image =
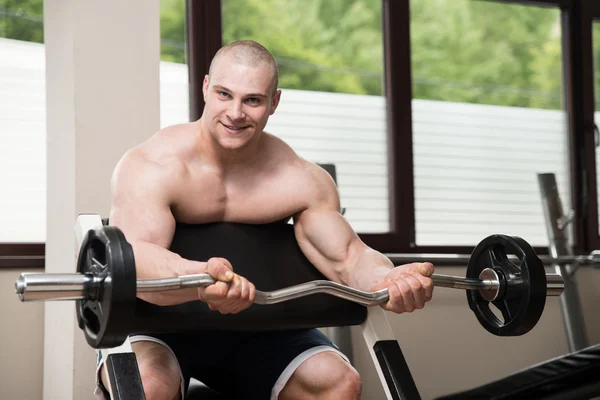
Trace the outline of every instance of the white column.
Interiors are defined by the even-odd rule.
[[[101,1],[63,0],[44,0],[44,26],[46,57],[47,101],[47,218],[46,273],[71,272],[75,271],[75,253],[74,226],[77,214],[87,212],[108,215],[110,203],[110,177],[117,161],[127,149],[145,140],[159,128],[159,69],[160,51],[159,0],[105,0]],[[90,398],[94,385],[95,353],[86,343],[76,322],[73,302],[55,303],[47,302],[45,312],[44,392],[44,400],[74,400]]]

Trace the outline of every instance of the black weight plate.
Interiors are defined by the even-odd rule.
[[[105,226],[88,231],[81,247],[77,264],[77,271],[84,274],[92,274],[98,282],[96,292],[91,292],[87,300],[77,300],[76,305],[76,310],[79,326],[84,332],[86,340],[92,348],[109,348],[121,345],[128,336],[131,322],[134,319],[137,289],[135,263],[132,247],[126,240],[122,232],[117,227]]]
[[[481,271],[487,268],[493,268],[504,282],[504,287],[499,293],[498,297],[492,302],[502,314],[504,321],[497,317],[492,310],[488,301],[484,299],[478,290],[467,290],[467,296],[469,305],[483,327],[491,333],[498,336],[515,336],[522,335],[530,331],[537,323],[543,312],[545,306],[547,286],[544,266],[532,246],[519,237],[498,234],[487,237],[477,245],[471,255],[467,270],[467,278],[479,278]],[[518,261],[514,262],[508,257],[509,254],[517,256]]]

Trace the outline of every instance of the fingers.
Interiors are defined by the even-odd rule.
[[[198,288],[198,293],[200,300],[209,303],[215,303],[221,301],[226,297],[229,290],[229,284],[221,281],[218,281],[213,284],[205,287]]]
[[[217,301],[217,310],[224,314],[235,314],[240,312],[252,305],[255,297],[255,289],[253,284],[252,284],[246,279],[238,275],[236,275],[231,283],[227,294],[223,300]]]
[[[233,268],[230,262],[223,258],[215,258],[217,257],[209,259],[206,266],[208,274],[209,274],[216,280],[227,282],[231,281],[234,277]]]
[[[424,301],[427,302],[432,299],[434,286],[433,282],[431,278],[434,272],[434,267],[432,263],[427,262],[425,263],[416,263],[415,268],[416,274],[411,275],[419,281],[423,290]]]
[[[424,308],[426,300],[426,291],[422,281],[418,277],[412,276],[408,276],[405,280],[406,284],[407,282],[408,289],[414,300],[414,309],[420,309]]]
[[[417,267],[417,271],[422,275],[426,277],[430,277],[433,275],[434,271],[434,267],[432,263],[426,262],[424,263],[418,263]]]
[[[407,312],[411,312],[415,310],[415,306],[416,300],[412,289],[406,278],[400,278],[391,280],[388,286],[389,299],[384,309],[398,313]]]
[[[403,296],[399,287],[396,281],[391,278],[387,286],[389,298],[388,302],[382,305],[382,308],[388,311],[392,311],[398,313],[402,313],[404,310],[404,301]]]
[[[235,313],[238,308],[242,305],[243,301],[241,296],[243,287],[243,278],[236,274],[233,279],[230,283],[229,289],[226,295],[223,299],[219,301],[219,306],[218,311],[224,314]]]
[[[253,284],[246,279],[239,276],[241,285],[239,298],[233,298],[231,305],[232,308],[231,313],[235,314],[242,311],[254,303],[255,296],[256,290]]]
[[[398,313],[411,312],[415,310],[424,308],[425,304],[432,299],[434,286],[431,277],[434,270],[432,263],[414,263],[398,267],[392,270],[386,278],[388,285],[389,300],[386,304],[382,305],[384,309]]]
[[[217,282],[204,288],[198,288],[198,295],[201,301],[206,302],[211,310],[220,312],[223,314],[233,314],[238,313],[252,305],[255,299],[256,291],[254,285],[244,278],[234,273],[232,265],[228,260],[220,258],[212,258],[206,263],[207,271]]]

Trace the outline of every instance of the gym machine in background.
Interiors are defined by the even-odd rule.
[[[572,211],[565,216],[557,186],[555,174],[547,173],[538,175],[538,180],[549,242],[549,253],[551,257],[561,258],[571,257],[573,252],[568,239],[567,228],[573,217]],[[559,299],[570,352],[586,348],[589,344],[587,337],[584,319],[574,272],[582,263],[566,262],[562,263],[554,263],[553,267],[564,279],[566,294]],[[599,253],[595,252],[591,254],[592,258]]]
[[[573,213],[569,212],[565,216],[554,173],[541,173],[537,175],[549,243],[549,255],[540,255],[539,257],[545,265],[553,268],[557,274],[561,275],[564,281],[564,287],[565,293],[560,298],[561,311],[564,322],[569,351],[571,352],[585,348],[589,345],[578,289],[574,273],[582,266],[600,267],[600,250],[594,250],[588,255],[574,255],[568,239],[568,227],[573,218]],[[447,265],[464,266],[468,265],[470,256],[455,254],[393,254],[386,254],[395,265],[413,262],[431,262],[438,265]]]

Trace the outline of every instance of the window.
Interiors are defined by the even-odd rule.
[[[286,141],[303,157],[312,162],[335,165],[342,206],[346,209],[345,216],[358,232],[388,232],[390,228],[388,191],[386,101],[383,88],[383,42],[381,0],[336,1],[296,0],[273,0],[253,1],[223,0],[222,5],[223,45],[236,40],[248,39],[258,41],[274,54],[279,67],[282,98],[278,109],[269,121],[266,130]]]
[[[595,106],[594,110],[595,132],[595,142],[596,148],[595,152],[596,174],[596,185],[598,196],[597,204],[600,204],[600,180],[598,174],[600,170],[600,130],[598,130],[600,126],[600,20],[594,20],[592,28],[593,58],[594,90],[594,102]],[[599,233],[600,235],[600,212],[598,212],[599,218],[598,223]]]
[[[0,10],[0,172],[0,186],[3,194],[0,198],[0,243],[34,243],[45,242],[45,165],[46,159],[45,126],[45,60],[43,41],[43,0],[20,1],[6,0]]]
[[[5,0],[0,7],[0,172],[0,185],[3,189],[0,198],[0,256],[29,254],[27,247],[20,244],[44,243],[46,239],[46,129],[45,64],[43,17],[43,0]],[[161,0],[160,8],[161,28],[161,55],[160,76],[161,126],[189,121],[188,76],[186,61],[185,0]],[[43,256],[43,248],[35,244],[34,249]]]
[[[533,245],[546,247],[548,243],[537,177],[537,173],[555,173],[564,208],[570,207],[569,168],[567,118],[563,110],[561,28],[560,9],[470,0],[420,0],[410,2],[413,106],[413,136],[416,246],[452,245],[457,246],[473,246],[490,234],[501,233],[521,236]]]
[[[43,43],[43,0],[4,0],[0,8],[0,37],[28,42]]]
[[[188,122],[190,118],[189,113],[189,88],[188,69],[186,56],[187,38],[185,29],[186,11],[185,0],[160,0],[160,9],[161,51],[160,77],[161,127]]]

